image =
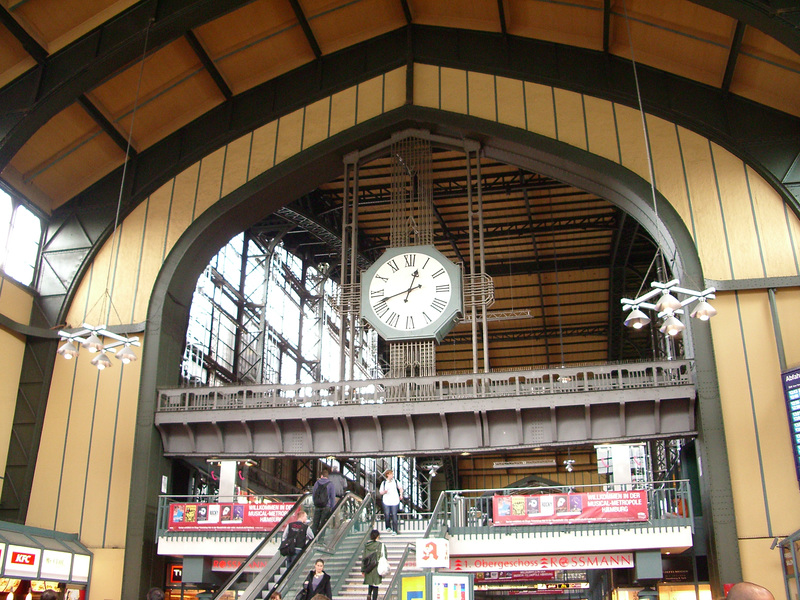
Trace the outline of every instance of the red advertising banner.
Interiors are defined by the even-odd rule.
[[[610,522],[626,522],[647,521],[649,517],[646,491],[642,490],[628,491],[503,496],[493,496],[493,524],[502,526],[548,524]]]
[[[170,504],[168,530],[173,531],[261,531],[273,529],[293,506],[293,503],[271,503],[251,504],[229,503],[177,503]]]

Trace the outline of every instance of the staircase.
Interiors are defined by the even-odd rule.
[[[381,532],[380,540],[386,547],[389,562],[392,568],[391,573],[384,577],[379,589],[378,598],[380,600],[385,596],[389,584],[396,571],[398,564],[408,544],[412,544],[423,535],[428,522],[420,522],[416,523],[404,523],[404,526],[413,527],[401,529],[399,536],[384,532],[383,527],[378,528]],[[367,587],[363,582],[363,577],[360,572],[362,546],[357,549],[359,553],[358,559],[346,578],[343,586],[334,600],[365,600],[367,595]],[[403,569],[403,573],[419,572],[415,562],[415,554],[412,550]]]

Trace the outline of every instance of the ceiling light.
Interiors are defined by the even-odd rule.
[[[635,329],[640,329],[650,323],[651,319],[643,312],[637,307],[633,309],[628,317],[624,322],[625,326],[633,327]]]
[[[67,339],[65,343],[58,349],[57,353],[65,358],[65,359],[69,360],[77,356],[79,352],[78,348],[71,339]]]
[[[92,331],[88,338],[87,338],[82,342],[82,346],[92,353],[96,353],[100,351],[103,347],[103,343],[94,331]]]
[[[132,350],[129,344],[126,343],[114,356],[124,364],[128,364],[131,362],[138,360],[137,356]]]
[[[661,333],[665,333],[673,337],[677,335],[685,329],[685,325],[678,319],[673,315],[669,315],[665,320],[659,330]]]
[[[112,366],[111,362],[104,352],[102,352],[92,359],[91,364],[96,367],[100,372],[107,368]]]
[[[656,304],[655,308],[658,312],[669,311],[675,311],[681,308],[681,303],[677,298],[667,291],[665,291]]]
[[[698,304],[690,316],[701,320],[706,321],[717,314],[716,309],[712,306],[703,298]]]

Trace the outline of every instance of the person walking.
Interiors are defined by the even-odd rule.
[[[328,477],[328,473],[327,469],[323,469],[320,477],[315,483],[312,489],[312,500],[315,508],[312,527],[314,535],[319,535],[320,530],[323,525],[331,514],[336,503],[336,498],[333,484]]]
[[[379,489],[379,494],[382,499],[384,511],[386,529],[390,531],[396,536],[399,532],[399,526],[398,517],[399,505],[403,498],[403,489],[400,485],[394,478],[393,470],[390,469],[385,472],[385,478]]]
[[[303,550],[313,538],[314,534],[308,524],[308,518],[305,511],[299,510],[296,515],[296,519],[287,525],[282,536],[282,541],[289,540],[289,554],[286,554],[286,560],[285,565],[288,570]],[[282,548],[281,553],[284,553]]]
[[[379,586],[382,581],[382,577],[379,573],[377,566],[381,556],[388,558],[384,544],[379,541],[380,533],[376,528],[370,534],[370,541],[365,545],[362,557],[362,569],[363,583],[368,586],[367,600],[377,600]],[[364,571],[367,558],[374,555],[373,566],[369,570]]]
[[[331,578],[324,570],[324,559],[317,559],[313,568],[309,573],[303,583],[301,593],[297,596],[296,600],[310,600],[316,595],[320,594],[328,598],[332,598]]]
[[[347,492],[347,488],[348,480],[341,474],[339,465],[335,464],[331,466],[331,471],[329,477],[330,480],[333,485],[337,503],[340,498],[342,498]]]

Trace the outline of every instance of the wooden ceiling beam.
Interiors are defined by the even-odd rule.
[[[321,58],[322,54],[321,50],[317,42],[306,17],[298,1],[299,0],[289,0],[289,2],[303,31],[314,54],[317,59]]]
[[[407,24],[412,24],[412,16],[409,5],[407,0],[400,0],[403,11]]]
[[[233,95],[232,91],[212,60],[196,36],[193,31],[189,30],[185,32],[184,36],[219,89],[227,100],[231,99]]]
[[[611,0],[604,0],[603,7],[603,51],[607,53],[610,47],[610,27],[611,5]]]
[[[45,61],[48,55],[47,50],[38,43],[16,20],[12,15],[4,6],[0,5],[0,24],[6,27],[13,36],[18,40],[25,50],[29,54],[40,64]]]

